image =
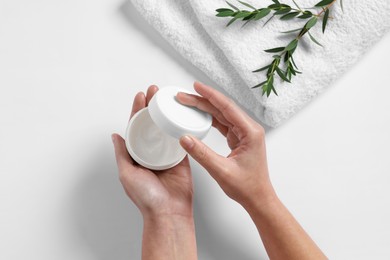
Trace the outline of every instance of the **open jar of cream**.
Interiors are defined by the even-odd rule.
[[[179,103],[176,99],[177,92],[188,92],[186,90],[171,86],[160,89],[149,102],[149,106],[140,110],[132,117],[127,126],[125,139],[128,152],[136,162],[145,167],[154,170],[163,170],[173,167],[182,161],[186,155],[185,151],[181,146],[179,142],[180,137],[184,135],[191,135],[201,139],[206,136],[212,124],[212,117],[208,114],[195,108],[186,106]]]

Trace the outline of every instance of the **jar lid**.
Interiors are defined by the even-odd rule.
[[[189,93],[187,90],[172,86],[167,86],[158,90],[149,103],[148,108],[151,118],[158,127],[168,134],[178,139],[184,135],[190,135],[201,139],[205,137],[212,125],[212,119],[211,115],[193,107],[186,106],[177,101],[176,96],[178,92],[184,92]]]

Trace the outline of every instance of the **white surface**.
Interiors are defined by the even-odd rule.
[[[125,195],[118,180],[110,136],[114,130],[124,134],[133,96],[151,84],[165,85],[172,84],[189,88],[195,79],[212,83],[179,56],[123,1],[75,1],[36,0],[6,1],[0,0],[0,255],[0,259],[139,259],[142,224],[140,215]],[[390,135],[388,68],[390,36],[387,36],[324,94],[282,126],[267,133],[268,158],[273,182],[283,201],[331,259],[389,259],[390,215],[390,162],[389,157]],[[265,258],[255,227],[241,207],[227,198],[208,174],[192,162],[196,188],[195,214],[200,259],[254,259]],[[204,142],[223,154],[229,152],[221,136],[213,129]]]

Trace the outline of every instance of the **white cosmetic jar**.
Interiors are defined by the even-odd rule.
[[[139,164],[152,170],[161,170],[168,169],[175,166],[183,160],[186,155],[186,151],[181,146],[179,142],[180,137],[184,135],[191,135],[201,139],[205,137],[210,129],[212,124],[212,117],[208,114],[195,108],[183,105],[176,100],[176,96],[178,92],[183,92],[190,93],[186,90],[172,86],[168,86],[160,89],[149,102],[149,106],[140,110],[132,117],[127,126],[125,139],[127,149],[132,158]]]

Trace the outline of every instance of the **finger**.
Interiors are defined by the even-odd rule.
[[[119,135],[117,134],[112,134],[112,139],[114,146],[117,165],[120,172],[126,168],[131,167],[131,168],[136,167],[133,165],[133,161],[127,151],[124,139]]]
[[[150,101],[154,95],[158,90],[158,87],[156,85],[152,85],[148,88],[146,96],[146,105],[147,107]]]
[[[219,122],[216,118],[213,117],[212,122],[212,126],[216,128],[220,133],[226,137],[228,132],[228,127]]]
[[[206,99],[215,107],[220,111],[227,121],[234,125],[246,130],[250,129],[251,118],[243,111],[231,100],[218,91],[204,84],[199,82],[194,82],[194,90]]]
[[[180,138],[180,143],[183,148],[200,164],[215,178],[217,178],[224,171],[223,168],[225,164],[224,162],[225,158],[219,155],[212,150],[202,142],[195,138],[191,136],[184,136]]]
[[[130,118],[131,119],[133,115],[143,108],[146,107],[146,101],[145,94],[143,92],[139,92],[135,97],[133,103],[132,110]]]
[[[177,97],[178,101],[184,105],[192,106],[197,108],[212,115],[215,118],[223,124],[227,126],[231,126],[231,125],[226,119],[221,112],[215,107],[207,100],[204,98],[200,96],[195,95],[182,92],[178,92]]]

